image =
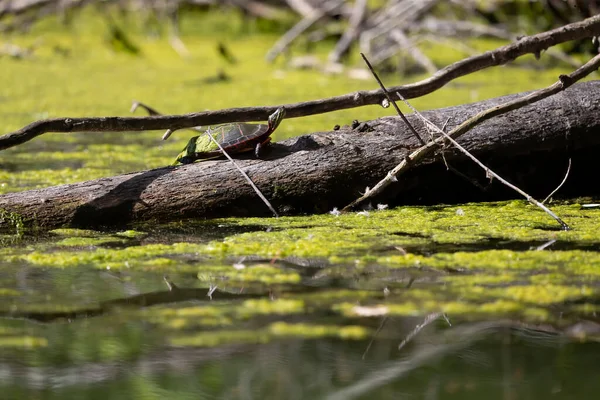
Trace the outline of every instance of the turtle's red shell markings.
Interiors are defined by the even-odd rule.
[[[267,144],[271,141],[271,135],[278,126],[285,114],[285,110],[282,106],[269,116],[268,124],[258,124],[236,123],[221,125],[214,128],[209,128],[205,134],[191,138],[182,152],[178,156],[174,164],[180,163],[185,164],[202,159],[207,159],[219,157],[224,154],[208,135],[212,136],[228,154],[235,154],[254,150],[257,154],[257,158],[261,147]]]

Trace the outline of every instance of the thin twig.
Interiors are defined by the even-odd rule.
[[[367,9],[367,0],[356,0],[352,9],[351,15],[349,19],[347,28],[337,43],[333,51],[328,55],[328,61],[332,63],[338,63],[344,54],[349,50],[350,46],[357,36],[359,31],[359,28],[365,17]]]
[[[283,105],[287,109],[286,118],[294,118],[369,105],[381,104],[385,97],[381,89],[367,91],[360,91],[340,96],[292,104],[261,107],[247,107],[179,115],[140,117],[60,118],[36,121],[23,128],[0,137],[0,151],[26,142],[47,132],[113,132],[179,129],[226,123],[264,120]],[[600,35],[600,14],[585,20],[525,38],[513,43],[479,55],[461,60],[442,69],[427,79],[411,84],[389,88],[390,93],[400,91],[406,99],[418,97],[433,92],[455,79],[491,66],[503,65],[525,54],[537,53],[557,44],[573,40]]]
[[[388,318],[388,316],[384,316],[378,328],[371,339],[362,356],[362,360],[364,360],[373,343],[377,336],[384,326]]]
[[[268,52],[265,59],[270,62],[274,61],[278,55],[284,51],[300,34],[322,18],[329,12],[340,6],[343,2],[343,0],[332,0],[327,2],[320,8],[315,9],[287,32],[286,32]]]
[[[547,207],[518,187],[503,178],[481,162],[451,137],[426,118],[398,93],[397,92],[398,97],[405,102],[426,125],[427,126],[443,136],[447,140],[451,142],[453,146],[472,160],[486,172],[486,176],[495,178],[506,186],[512,189],[526,198],[532,204],[540,208],[558,222],[561,226],[563,230],[570,230],[570,228],[566,223]]]
[[[162,114],[153,108],[149,106],[144,103],[137,101],[134,100],[130,109],[131,113],[135,112],[138,108],[143,108],[149,115],[158,116],[162,115]]]
[[[397,350],[401,350],[404,347],[423,329],[439,318],[443,316],[450,326],[449,320],[446,318],[444,313],[440,312],[435,312],[437,313],[432,313],[426,316],[424,320],[421,324],[416,325],[414,329],[408,333],[401,343],[400,343]]]
[[[247,181],[260,198],[267,206],[277,219],[279,216],[278,214],[271,204],[254,183],[251,179],[239,166],[235,161],[225,150],[218,141],[215,140],[213,136],[210,127],[206,130],[206,134],[213,142],[213,143],[217,145],[220,150],[225,156],[235,167],[242,175]]]
[[[541,245],[535,248],[536,251],[540,251],[544,250],[548,247],[556,243],[557,239],[552,239]]]
[[[572,160],[569,157],[568,163],[568,167],[564,177],[561,183],[540,203],[544,204],[563,186],[567,179],[569,175],[571,167]]]
[[[490,322],[486,321],[457,327],[447,330],[434,341],[418,349],[409,357],[380,368],[344,387],[331,393],[324,398],[328,400],[346,400],[358,398],[374,391],[378,388],[391,382],[397,382],[405,375],[443,356],[467,347],[481,338],[486,334],[518,325],[510,321],[502,321]]]
[[[415,129],[406,118],[399,108],[394,100],[374,70],[371,64],[364,54],[365,53],[360,53],[363,59],[367,65],[369,69],[375,78],[384,94],[389,102],[393,105],[397,113],[413,134],[423,146],[426,144],[425,142],[418,133]]]
[[[585,77],[600,67],[600,55],[597,55],[585,64],[570,74],[560,76],[558,81],[549,87],[535,91],[517,99],[509,101],[495,107],[490,108],[479,113],[465,121],[448,133],[448,137],[457,138],[479,124],[494,117],[533,103],[553,95],[564,90],[579,80]],[[443,144],[447,139],[442,136],[430,142],[414,151],[395,167],[381,180],[371,189],[363,195],[342,209],[342,211],[348,211],[370,198],[380,193],[390,184],[397,181],[398,176],[405,172],[418,161],[430,154],[439,146]]]
[[[213,141],[224,155],[236,168],[248,182],[253,189],[274,215],[276,217],[280,217],[271,204],[249,177],[239,166],[235,161],[214,138],[211,133],[211,128],[209,127],[205,132],[199,127],[192,127],[191,129],[196,131],[203,132]],[[159,111],[141,102],[134,101],[131,108],[131,112],[134,112],[138,107],[142,108],[152,115],[162,115]],[[168,129],[163,136],[162,140],[166,140],[174,130]]]
[[[154,116],[159,116],[164,115],[155,109],[149,106],[144,103],[137,101],[133,101],[130,112],[135,112],[139,108],[143,108],[149,115]],[[176,129],[170,128],[166,130],[161,139],[164,141],[168,139]],[[203,133],[206,131],[199,126],[195,127],[187,128],[199,132]]]

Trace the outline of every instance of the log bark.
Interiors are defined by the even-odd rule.
[[[26,225],[47,229],[62,226],[87,227],[121,227],[140,222],[163,222],[192,218],[208,218],[228,216],[267,216],[270,212],[231,164],[225,160],[213,160],[177,167],[166,167],[85,182],[8,194],[0,196],[0,210],[18,214]],[[489,120],[462,136],[458,141],[491,168],[532,195],[543,198],[561,182],[571,157],[572,167],[568,180],[559,193],[565,196],[595,195],[600,193],[597,173],[600,148],[600,80],[575,85],[563,92],[534,104]],[[346,126],[336,131],[313,133],[273,144],[264,159],[242,158],[237,161],[282,215],[320,213],[345,206],[368,187],[373,185],[420,144],[396,116],[367,122],[372,130],[363,132]],[[447,148],[418,163],[375,201],[391,205],[444,203],[503,199],[515,196],[502,185],[487,182],[482,171],[454,149]],[[440,126],[447,123],[447,131],[476,113],[520,95],[511,95],[476,103],[424,112],[425,116]],[[422,125],[414,116],[407,116],[418,130]],[[0,229],[10,223],[0,218]],[[451,169],[447,171],[441,152]]]

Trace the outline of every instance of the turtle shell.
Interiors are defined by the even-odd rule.
[[[271,132],[267,124],[232,123],[218,126],[210,129],[210,134],[221,146],[226,151],[230,154],[235,154],[254,150],[259,142],[262,145],[269,142]],[[214,158],[222,156],[222,153],[218,146],[205,133],[191,138],[186,147],[178,158],[178,162],[189,163],[197,160]]]
[[[264,145],[271,141],[270,135],[278,126],[286,113],[286,109],[280,106],[274,113],[270,115],[267,124],[233,123],[221,125],[208,129],[206,134],[201,135],[191,138],[184,149],[178,156],[174,164],[181,163],[186,164],[202,159],[207,159],[219,157],[223,155],[219,146],[229,154],[239,153],[254,150],[258,151],[258,145]]]
[[[268,125],[264,124],[256,124],[237,123],[218,126],[211,134],[222,147],[229,153],[236,153],[253,150],[257,143],[262,143],[269,140],[271,132]],[[211,141],[216,151],[220,152],[216,145]]]

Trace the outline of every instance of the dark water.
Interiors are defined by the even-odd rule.
[[[5,265],[0,276],[4,286],[17,288],[22,294],[3,302],[0,323],[0,386],[3,399],[306,399],[320,398],[341,399],[396,399],[400,398],[423,399],[595,399],[600,387],[598,364],[600,344],[593,340],[582,342],[574,339],[578,324],[558,330],[553,324],[535,323],[509,318],[465,318],[461,314],[448,315],[450,326],[444,318],[436,318],[419,330],[426,316],[342,318],[325,305],[308,307],[301,313],[276,313],[237,319],[233,325],[211,325],[204,321],[194,325],[194,316],[183,326],[168,325],[176,320],[157,320],[155,311],[210,307],[242,307],[245,301],[272,297],[293,298],[320,291],[336,294],[335,287],[358,290],[356,279],[328,280],[318,288],[306,283],[278,287],[259,285],[215,291],[212,300],[206,296],[207,289],[194,274],[176,272],[168,278],[180,288],[170,291],[159,273],[102,271],[86,268],[56,269],[32,268],[21,265]],[[347,340],[337,337],[303,337],[252,339],[230,338],[209,346],[184,346],[173,344],[172,338],[212,332],[220,338],[234,329],[251,332],[262,329],[275,321],[325,323],[342,327],[351,324],[371,328],[369,336],[360,340]],[[432,280],[414,283],[415,287],[436,290],[436,283]],[[35,340],[44,340],[37,348]],[[398,348],[408,336],[408,343]],[[598,327],[592,324],[587,333]]]
[[[439,337],[433,332],[398,352],[403,321],[391,321],[385,338],[375,341],[363,360],[368,341],[346,342],[339,340],[292,340],[262,345],[233,345],[207,349],[155,348],[131,360],[77,364],[73,362],[50,366],[24,366],[21,352],[9,352],[2,355],[0,382],[6,399],[33,398],[62,399],[66,398],[89,399],[154,399],[162,398],[185,399],[257,399],[366,398],[475,399],[486,398],[509,399],[595,399],[600,387],[597,364],[600,347],[597,343],[578,344],[566,342],[557,337],[533,331],[490,326],[482,336],[477,338],[463,338],[457,343],[436,343]],[[67,330],[78,330],[80,334],[93,334],[82,322],[70,326]]]

